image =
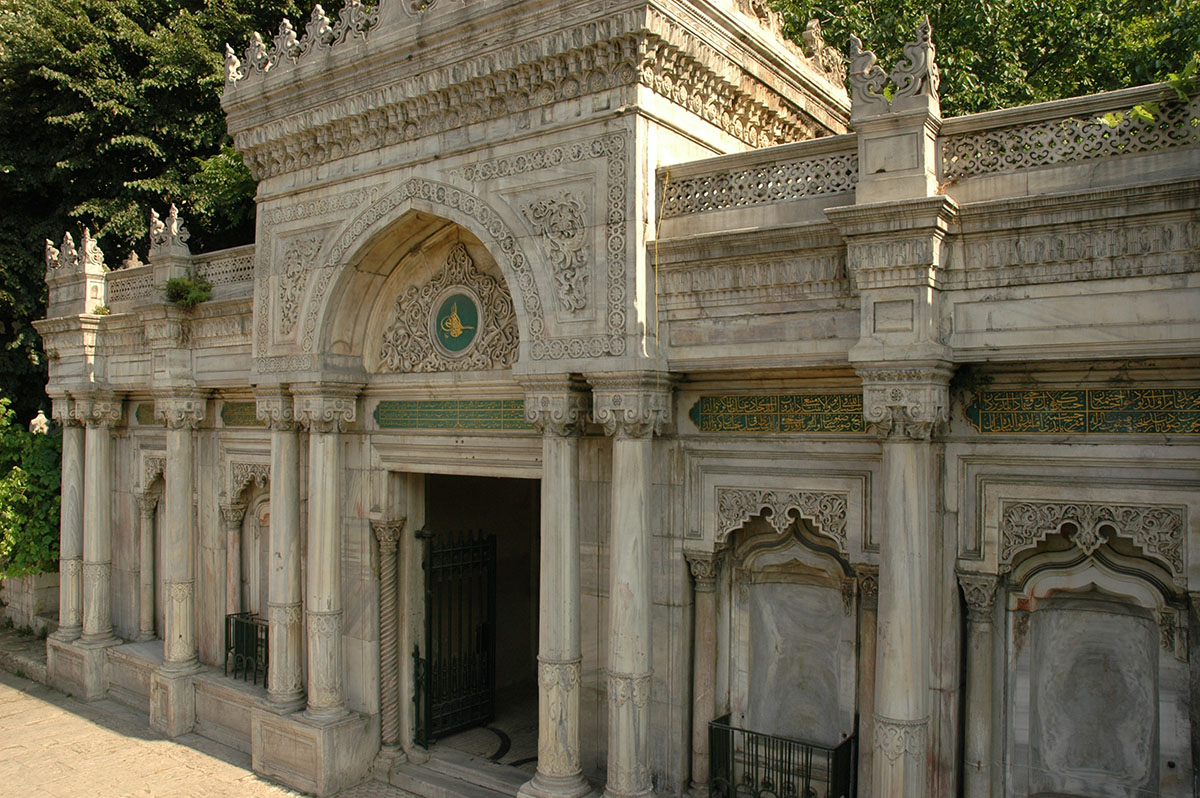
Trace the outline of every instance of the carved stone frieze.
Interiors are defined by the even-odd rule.
[[[894,366],[870,367],[859,367],[858,371],[863,381],[864,417],[877,434],[883,437],[928,440],[937,428],[949,420],[949,382],[951,371],[947,365],[919,366],[908,367],[898,364]]]
[[[905,99],[923,96],[937,100],[940,77],[935,60],[936,50],[932,41],[932,29],[927,16],[915,31],[915,40],[903,46],[904,58],[897,62],[890,74],[877,65],[877,58],[872,51],[862,49],[862,41],[852,34],[850,38],[850,59],[849,78],[852,102],[852,116],[857,117],[885,114],[906,107]],[[885,91],[889,81],[894,85],[891,92]]]
[[[849,553],[846,528],[849,497],[844,493],[735,488],[718,488],[716,493],[717,511],[716,544],[722,546],[731,533],[739,529],[751,518],[769,511],[768,521],[778,534],[785,533],[794,521],[791,515],[793,511],[813,524],[818,532],[832,539],[843,554]]]
[[[186,428],[194,430],[205,419],[207,398],[202,394],[196,393],[183,393],[155,398],[154,413],[155,419],[170,429],[179,429]]]
[[[992,616],[999,580],[997,576],[989,574],[958,572],[958,580],[967,605],[969,620],[973,623],[988,623],[992,622]]]
[[[590,379],[593,385],[593,419],[603,427],[606,435],[622,437],[639,438],[660,434],[664,426],[671,422],[672,379],[667,375],[661,373],[597,376]]]
[[[378,351],[380,370],[388,372],[433,372],[479,370],[511,367],[517,358],[518,338],[516,316],[511,297],[501,282],[477,268],[464,244],[456,243],[450,250],[443,268],[423,285],[409,287],[396,299]],[[478,320],[473,340],[460,354],[445,351],[435,343],[430,323],[431,316],[437,309],[436,305],[456,290],[466,290],[477,300]]]
[[[540,235],[548,247],[559,307],[572,314],[584,310],[588,302],[591,254],[588,240],[590,229],[583,199],[569,192],[561,192],[557,196],[545,198],[523,205],[522,212],[536,234]]]
[[[346,427],[355,421],[358,387],[348,388],[339,386],[318,388],[311,392],[303,392],[297,391],[294,395],[295,414],[303,426],[311,431],[325,433],[344,431]]]
[[[591,408],[591,398],[586,386],[568,378],[527,382],[525,388],[524,413],[527,421],[544,434],[563,436],[577,435],[582,432]]]
[[[1004,572],[1010,569],[1015,555],[1021,551],[1035,547],[1049,536],[1063,531],[1067,527],[1073,528],[1070,540],[1084,555],[1091,556],[1113,533],[1132,541],[1147,555],[1156,559],[1166,566],[1178,584],[1185,582],[1185,549],[1186,511],[1184,507],[1147,505],[1071,502],[1005,501],[1001,503],[999,564]]]

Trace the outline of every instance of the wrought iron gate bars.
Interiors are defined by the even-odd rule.
[[[798,740],[755,732],[731,726],[728,714],[709,723],[710,767],[709,798],[857,798],[857,718],[855,732],[833,749]]]
[[[494,717],[496,620],[496,538],[479,531],[456,533],[437,533],[423,528],[416,535],[424,544],[425,604],[426,608],[424,658],[419,648],[413,647],[417,743],[424,746],[457,731],[489,723]]]
[[[251,611],[226,615],[224,671],[227,676],[232,668],[234,678],[238,677],[240,671],[242,680],[252,679],[257,685],[260,671],[266,687],[269,662],[269,643],[268,624],[265,620],[255,617]]]

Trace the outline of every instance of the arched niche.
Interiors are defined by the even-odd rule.
[[[462,190],[428,180],[413,178],[379,199],[348,223],[325,254],[327,267],[337,267],[320,311],[318,352],[346,367],[370,348],[368,333],[377,300],[400,264],[419,254],[433,240],[444,234],[447,227],[456,228],[473,256],[493,265],[512,302],[518,329],[519,357],[530,357],[530,346],[535,347],[534,357],[545,357],[546,335],[544,315],[534,270],[519,239],[499,213],[480,198]]]
[[[1030,796],[1189,796],[1179,776],[1191,770],[1187,708],[1190,693],[1188,668],[1177,643],[1178,603],[1167,569],[1130,549],[1105,529],[1107,541],[1084,553],[1075,539],[1081,530],[1070,522],[1016,562],[1010,580],[1005,632],[1007,653],[1006,770],[1009,785]]]
[[[833,747],[855,731],[857,669],[857,605],[854,579],[849,565],[839,554],[833,540],[816,533],[807,522],[798,519],[781,533],[763,517],[755,516],[734,534],[728,553],[728,585],[727,592],[729,656],[728,686],[731,724],[751,730]]]

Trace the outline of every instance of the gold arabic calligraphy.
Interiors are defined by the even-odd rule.
[[[473,330],[474,326],[467,326],[463,324],[457,310],[457,303],[453,303],[450,314],[440,322],[440,329],[452,338],[459,338],[466,330]]]

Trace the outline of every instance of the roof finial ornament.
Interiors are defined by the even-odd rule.
[[[150,214],[150,254],[151,260],[157,255],[171,254],[187,256],[191,253],[186,242],[190,239],[190,234],[176,206],[171,204],[165,222],[154,209]]]
[[[849,55],[850,59],[849,80],[851,85],[852,119],[923,108],[936,115],[941,115],[937,94],[941,76],[935,61],[936,49],[932,41],[932,28],[927,15],[915,31],[914,40],[903,47],[904,58],[897,62],[890,75],[877,65],[875,52],[862,49],[862,41],[855,35],[850,36]]]
[[[225,48],[225,56],[224,63],[227,83],[235,82],[245,77],[245,72],[242,67],[241,60],[238,58],[230,44],[226,43]]]

